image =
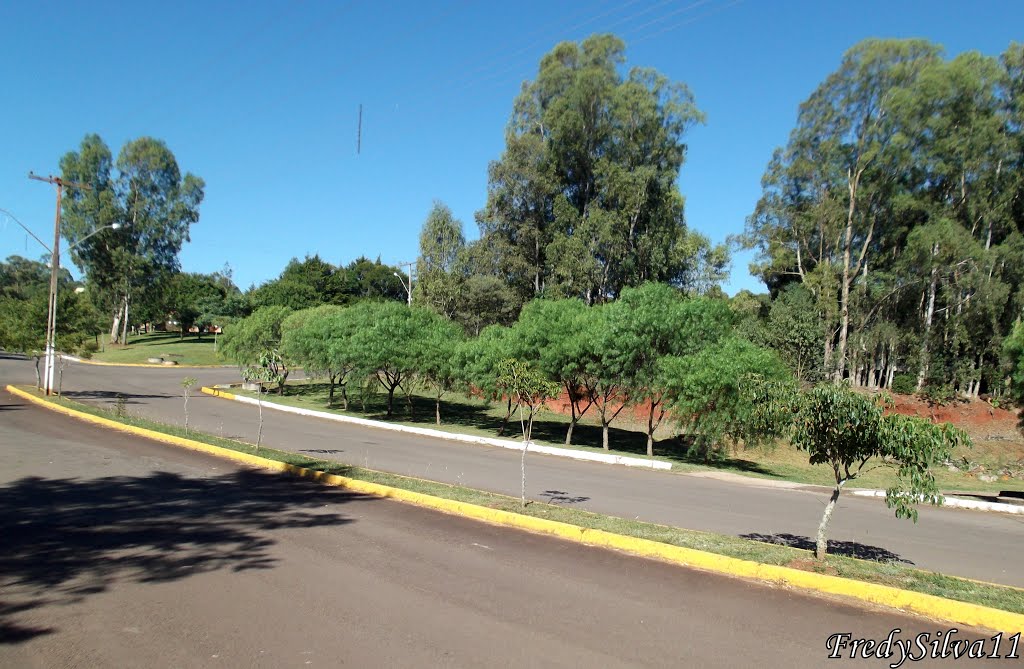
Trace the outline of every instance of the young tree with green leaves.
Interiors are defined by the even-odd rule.
[[[514,410],[519,407],[514,405],[514,396],[503,393],[503,389],[498,383],[500,363],[513,355],[510,328],[499,325],[491,325],[483,330],[478,337],[465,339],[456,351],[457,362],[456,366],[459,372],[459,380],[467,394],[480,396],[487,403],[506,403],[506,413],[498,432],[499,437],[503,434]]]
[[[349,340],[352,358],[357,361],[357,367],[364,376],[375,378],[387,393],[387,418],[393,415],[394,392],[400,388],[409,396],[412,377],[416,371],[417,355],[427,331],[427,324],[434,313],[422,307],[409,307],[404,304],[395,302],[364,302],[349,308],[354,322],[353,334]],[[408,405],[411,412],[411,398]]]
[[[784,382],[790,375],[775,353],[761,348],[741,338],[730,335],[718,340],[708,341],[704,347],[694,347],[691,353],[678,356],[667,356],[660,361],[661,374],[666,392],[666,403],[673,417],[693,438],[693,449],[708,461],[730,442],[734,445],[742,441],[747,426],[755,409],[744,394],[742,386],[746,379],[755,376],[770,382]]]
[[[248,374],[251,378],[246,380],[274,383],[277,387],[279,394],[283,394],[283,388],[289,374],[289,364],[281,352],[282,324],[292,312],[290,308],[277,306],[259,308],[249,316],[229,325],[225,330],[221,349],[223,354],[237,363],[243,371],[243,375]]]
[[[499,376],[497,382],[500,388],[517,402],[524,442],[521,458],[521,504],[526,507],[526,455],[532,436],[532,431],[535,418],[547,400],[557,396],[561,389],[559,384],[546,379],[545,375],[524,362],[510,358],[502,361],[498,367]],[[526,415],[522,415],[525,407]]]
[[[459,367],[458,354],[464,340],[464,335],[458,325],[439,315],[424,318],[424,331],[416,342],[416,358],[415,365],[418,379],[430,389],[435,401],[435,420],[437,425],[441,425],[441,401],[445,394],[454,389],[458,382],[461,374]]]
[[[586,340],[593,321],[590,310],[582,301],[575,299],[535,300],[525,306],[517,322],[512,328],[512,342],[516,358],[531,361],[545,376],[563,387],[570,405],[570,420],[566,435],[565,445],[571,444],[573,431],[580,418],[594,405],[593,392],[586,382],[589,378],[586,372]]]
[[[746,398],[753,408],[743,432],[749,441],[788,434],[793,444],[808,453],[810,464],[826,464],[833,472],[835,484],[831,497],[825,508],[816,534],[816,557],[823,560],[827,552],[827,530],[844,485],[866,472],[879,467],[892,468],[897,480],[886,492],[886,505],[895,510],[896,517],[917,520],[916,503],[941,504],[943,498],[938,489],[931,468],[947,460],[955,447],[971,442],[965,433],[949,424],[935,425],[923,419],[885,413],[887,396],[869,396],[853,390],[845,384],[823,384],[805,393],[783,385],[768,386],[751,383],[747,387],[755,391]]]

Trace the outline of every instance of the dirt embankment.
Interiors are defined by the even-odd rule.
[[[964,430],[975,440],[991,440],[1024,441],[1018,427],[1020,419],[1018,411],[994,406],[988,402],[980,400],[957,401],[942,405],[933,405],[915,396],[894,395],[895,404],[894,411],[903,415],[916,416],[928,419],[935,423],[948,422]]]

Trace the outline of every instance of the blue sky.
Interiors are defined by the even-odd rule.
[[[27,172],[57,173],[59,158],[91,131],[100,134],[115,153],[126,140],[147,135],[165,140],[183,168],[206,179],[206,199],[181,258],[185,271],[213,272],[229,263],[241,288],[276,277],[289,259],[315,253],[336,265],[362,255],[394,262],[415,258],[419,228],[435,199],[445,201],[462,221],[469,239],[478,236],[473,216],[485,204],[487,164],[501,155],[504,129],[521,82],[534,76],[540,57],[561,40],[578,40],[597,32],[613,32],[626,40],[628,64],[648,66],[690,86],[708,121],[688,134],[689,154],[680,179],[689,225],[718,242],[741,230],[760,193],[760,178],[775,146],[783,145],[795,122],[797,106],[837,66],[844,50],[865,37],[923,37],[943,45],[951,56],[970,49],[995,56],[1024,35],[1024,2],[841,2],[688,0],[468,2],[203,2],[0,2],[0,91],[0,203],[45,240],[52,236],[54,198],[50,187],[27,179]],[[0,258],[16,253],[38,259],[43,249],[0,215]],[[735,256],[728,291],[764,288],[747,272],[748,255]],[[358,105],[363,104],[362,152],[356,155]]]

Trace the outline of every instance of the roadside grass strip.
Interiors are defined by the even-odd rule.
[[[269,401],[263,401],[263,407],[287,413],[399,432],[474,444],[491,446],[518,451],[522,450],[522,442],[509,439],[504,439],[473,435],[355,417],[334,413],[301,408]],[[666,461],[604,453],[596,453],[578,449],[560,448],[530,442],[530,452],[595,462],[627,466],[671,471],[672,465]],[[255,398],[224,391],[219,388],[201,387],[200,391],[205,394],[255,406],[260,402]]]
[[[8,393],[88,422],[251,465],[344,487],[353,491],[396,500],[502,526],[512,527],[725,575],[798,588],[915,613],[937,621],[973,626],[1011,635],[1024,630],[1024,589],[969,580],[920,570],[895,563],[881,563],[830,555],[824,563],[814,561],[809,551],[738,538],[601,515],[557,505],[533,502],[523,509],[518,499],[478,490],[345,465],[263,447],[256,454],[251,444],[190,431],[187,439],[183,429],[129,416],[115,418],[111,412],[59,398],[44,398],[32,390],[7,386]],[[814,571],[791,568],[791,564],[805,566]]]

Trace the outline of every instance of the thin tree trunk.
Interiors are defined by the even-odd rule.
[[[653,436],[664,415],[664,410],[660,411],[657,421],[655,419],[655,414],[660,403],[660,401],[656,402],[652,402],[651,405],[648,418],[647,441],[647,454],[649,457],[653,457],[653,445],[654,441]]]
[[[259,450],[261,443],[263,427],[263,416],[262,393],[262,383],[260,383],[257,390],[257,394],[259,413],[259,420],[257,442],[255,447],[256,453]]]
[[[925,327],[920,350],[920,362],[916,388],[918,392],[923,388],[929,371],[929,341],[933,320],[937,288],[938,268],[932,267],[927,304],[925,315]],[[936,242],[932,252],[933,257],[938,256],[939,246]]]
[[[610,450],[609,441],[609,423],[602,421],[602,442],[603,450],[608,451]]]
[[[395,388],[394,386],[389,386],[388,390],[387,409],[386,417],[392,417],[393,400],[393,396]]]
[[[124,304],[124,319],[122,323],[122,330],[121,341],[123,345],[128,343],[127,335],[128,336],[129,308],[129,299],[126,294]]]
[[[505,430],[509,421],[513,410],[512,407],[511,397],[509,397],[507,401],[507,409],[506,414],[500,427],[498,431],[498,436],[503,436]]]
[[[436,423],[439,427],[441,425],[440,404],[441,399],[439,395],[436,399],[435,408],[435,415]]]
[[[336,375],[329,375],[329,395],[328,408],[332,408],[334,404],[335,389],[336,383]]]
[[[817,532],[816,541],[816,558],[819,560],[824,560],[827,552],[827,529],[832,515],[840,495],[842,487],[845,483],[845,480],[841,483],[837,484],[826,507],[820,524]]]

